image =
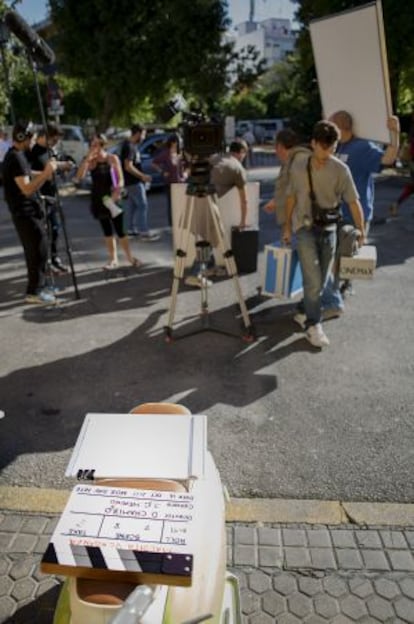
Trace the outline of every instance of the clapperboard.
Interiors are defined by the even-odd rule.
[[[41,570],[46,573],[107,580],[121,580],[128,582],[187,586],[191,584],[192,575],[197,505],[197,496],[192,492],[191,482],[204,477],[206,448],[206,415],[119,414],[89,413],[85,417],[66,472],[67,477],[77,477],[80,482],[72,491],[41,562]],[[175,480],[187,486],[179,491],[168,491],[153,489],[139,489],[146,480],[156,483],[157,479]],[[122,481],[122,487],[101,482],[96,484],[95,479],[113,479]],[[137,479],[142,485],[133,486]]]
[[[129,582],[143,582],[187,586],[191,584],[193,566],[195,497],[192,493],[107,487],[95,485],[77,485],[73,490],[41,561],[41,572],[107,580],[123,580]]]

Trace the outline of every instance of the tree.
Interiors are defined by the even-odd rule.
[[[259,80],[259,86],[262,92],[267,111],[267,117],[288,118],[291,125],[305,140],[316,119],[320,117],[320,110],[319,97],[316,80],[310,71],[305,72],[299,55],[295,53],[284,60],[274,64]]]
[[[225,102],[224,107],[227,114],[232,115],[239,119],[258,119],[266,116],[266,105],[261,95],[253,91],[249,93],[234,94]]]
[[[50,0],[51,13],[56,29],[56,52],[61,71],[72,77],[83,81],[86,95],[102,125],[106,127],[114,117],[127,114],[149,97],[156,103],[160,103],[170,95],[173,88],[181,88],[184,92],[197,93],[198,97],[210,103],[223,94],[226,88],[226,70],[231,47],[222,42],[222,36],[228,23],[226,0],[142,0],[138,2],[119,0],[112,2],[105,0],[90,0],[83,2],[76,0]]]
[[[259,59],[259,51],[253,45],[249,45],[234,53],[230,63],[233,68],[232,73],[234,77],[234,81],[232,85],[232,90],[237,94],[247,93],[252,90],[255,86],[259,77],[265,72],[266,63],[265,59]]]

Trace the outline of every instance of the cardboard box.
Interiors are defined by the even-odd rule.
[[[293,297],[302,293],[303,289],[302,274],[297,251],[289,247],[284,247],[279,243],[275,243],[270,245],[265,245],[265,270],[264,281],[262,290],[263,294],[274,297],[281,297],[286,298]]]
[[[365,245],[360,248],[357,254],[351,257],[341,257],[340,262],[340,278],[349,280],[358,279],[372,279],[373,277],[377,261],[377,252],[375,246]]]

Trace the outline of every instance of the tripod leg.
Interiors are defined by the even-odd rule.
[[[52,270],[51,257],[51,246],[52,234],[48,211],[48,207],[45,201],[41,199],[42,206],[43,212],[45,216],[44,218],[45,222],[44,228],[46,233],[47,241],[47,249],[46,274],[46,285],[53,288],[55,284],[54,283],[54,278]]]
[[[175,315],[178,290],[180,280],[183,278],[190,238],[190,229],[194,206],[194,197],[188,197],[184,211],[180,223],[180,232],[178,238],[179,242],[174,263],[173,272],[173,282],[171,292],[171,300],[167,322],[167,326],[165,327],[166,339],[168,341],[172,339],[172,327]]]
[[[78,288],[76,275],[73,262],[72,251],[70,245],[66,227],[65,218],[57,190],[56,198],[57,204],[57,208],[60,220],[64,238],[65,244],[65,248],[69,263],[74,290],[76,299],[80,299],[80,294]]]
[[[218,241],[218,245],[224,259],[228,275],[232,278],[240,308],[244,325],[247,331],[246,339],[253,340],[254,338],[254,334],[253,329],[245,302],[243,298],[236,266],[232,250],[228,243],[221,217],[217,206],[209,196],[208,198],[209,206]]]

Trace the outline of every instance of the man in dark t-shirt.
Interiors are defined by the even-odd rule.
[[[3,165],[3,175],[4,195],[10,211],[14,225],[24,250],[28,276],[28,281],[25,299],[26,303],[41,304],[53,304],[57,302],[55,296],[45,288],[45,273],[47,258],[47,239],[45,229],[45,223],[40,202],[36,194],[39,188],[48,180],[52,179],[55,168],[55,164],[49,161],[45,164],[44,170],[31,180],[31,168],[25,153],[29,150],[33,134],[33,130],[31,124],[20,122],[13,127],[13,145],[6,154]]]
[[[56,273],[67,273],[68,269],[62,262],[58,254],[58,240],[60,225],[56,200],[57,190],[55,180],[52,179],[45,182],[40,191],[45,198],[46,216],[48,224],[50,249],[51,269]],[[32,172],[41,172],[50,158],[51,152],[56,145],[61,135],[59,128],[55,123],[49,122],[46,127],[39,131],[36,141],[28,155],[31,166]],[[73,165],[68,161],[56,162],[57,169],[61,171],[69,170]]]
[[[160,239],[159,234],[150,231],[148,224],[148,202],[146,192],[146,184],[151,183],[151,176],[144,174],[142,170],[140,154],[138,147],[139,143],[144,140],[146,133],[145,128],[138,124],[134,124],[131,128],[131,137],[122,143],[120,158],[124,176],[125,186],[127,193],[126,201],[127,225],[128,235],[138,235],[140,240],[148,242],[153,242]]]

